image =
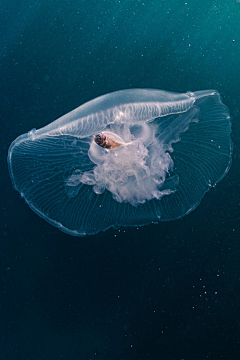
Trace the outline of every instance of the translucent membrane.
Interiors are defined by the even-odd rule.
[[[174,220],[182,217],[197,207],[205,192],[223,178],[230,168],[232,155],[231,124],[229,110],[221,101],[219,93],[213,90],[201,91],[183,94],[147,89],[134,89],[114,92],[95,99],[81,106],[41,129],[19,136],[10,146],[8,156],[9,172],[15,189],[19,191],[33,211],[53,225],[71,235],[82,236],[103,231],[111,227],[144,225],[161,220]],[[99,147],[93,140],[93,134],[107,130],[120,137],[126,145],[112,151]]]

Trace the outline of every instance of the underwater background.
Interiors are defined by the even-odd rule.
[[[31,1],[2,0],[0,4],[0,69],[1,185],[0,248],[1,266],[0,307],[0,360],[146,360],[240,359],[240,214],[239,201],[240,149],[240,1],[117,0]],[[29,208],[12,187],[6,162],[8,148],[16,137],[34,128],[40,128],[89,100],[106,93],[128,88],[152,88],[180,92],[215,89],[219,91],[232,116],[234,150],[232,167],[225,178],[205,195],[197,209],[180,220],[142,227],[113,229],[87,238],[73,237],[63,233],[40,218]]]

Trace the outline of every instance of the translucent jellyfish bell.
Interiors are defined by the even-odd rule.
[[[79,236],[94,234],[112,227],[144,225],[161,220],[174,220],[182,217],[197,207],[206,191],[224,177],[230,168],[232,155],[231,126],[229,110],[221,101],[219,93],[213,90],[200,91],[183,94],[147,89],[134,89],[115,92],[93,99],[48,125],[20,136],[10,145],[8,156],[9,172],[15,189],[19,191],[33,211],[53,225],[69,234]],[[108,143],[114,144],[111,149],[108,144],[102,134],[107,138]]]

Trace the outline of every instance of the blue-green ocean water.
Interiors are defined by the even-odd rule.
[[[0,2],[0,83],[1,105],[0,115],[1,137],[1,207],[0,254],[1,258],[0,317],[0,360],[146,360],[240,359],[240,212],[239,208],[240,140],[240,1],[227,1],[127,0],[5,1]],[[216,187],[206,194],[199,207],[181,220],[138,228],[111,230],[88,238],[75,238],[60,232],[33,213],[13,189],[8,173],[6,158],[9,145],[19,135],[35,127],[40,128],[83,103],[102,94],[129,88],[153,88],[181,92],[209,89],[217,89],[232,115],[234,148],[233,163],[229,173]]]

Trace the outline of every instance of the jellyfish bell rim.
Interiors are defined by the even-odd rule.
[[[58,222],[47,217],[30,203],[23,197],[23,198],[25,202],[34,213],[35,213],[41,218],[46,221],[51,225],[55,227],[55,228],[68,235],[84,238],[96,235],[100,233],[103,233],[110,229],[118,230],[122,228],[126,228],[130,227],[130,228],[147,226],[152,224],[157,225],[160,223],[161,219],[154,221],[150,221],[142,224],[136,225],[131,225],[118,224],[110,225],[104,229],[98,230],[92,232],[88,232],[76,230],[71,230],[69,229],[59,222]]]

